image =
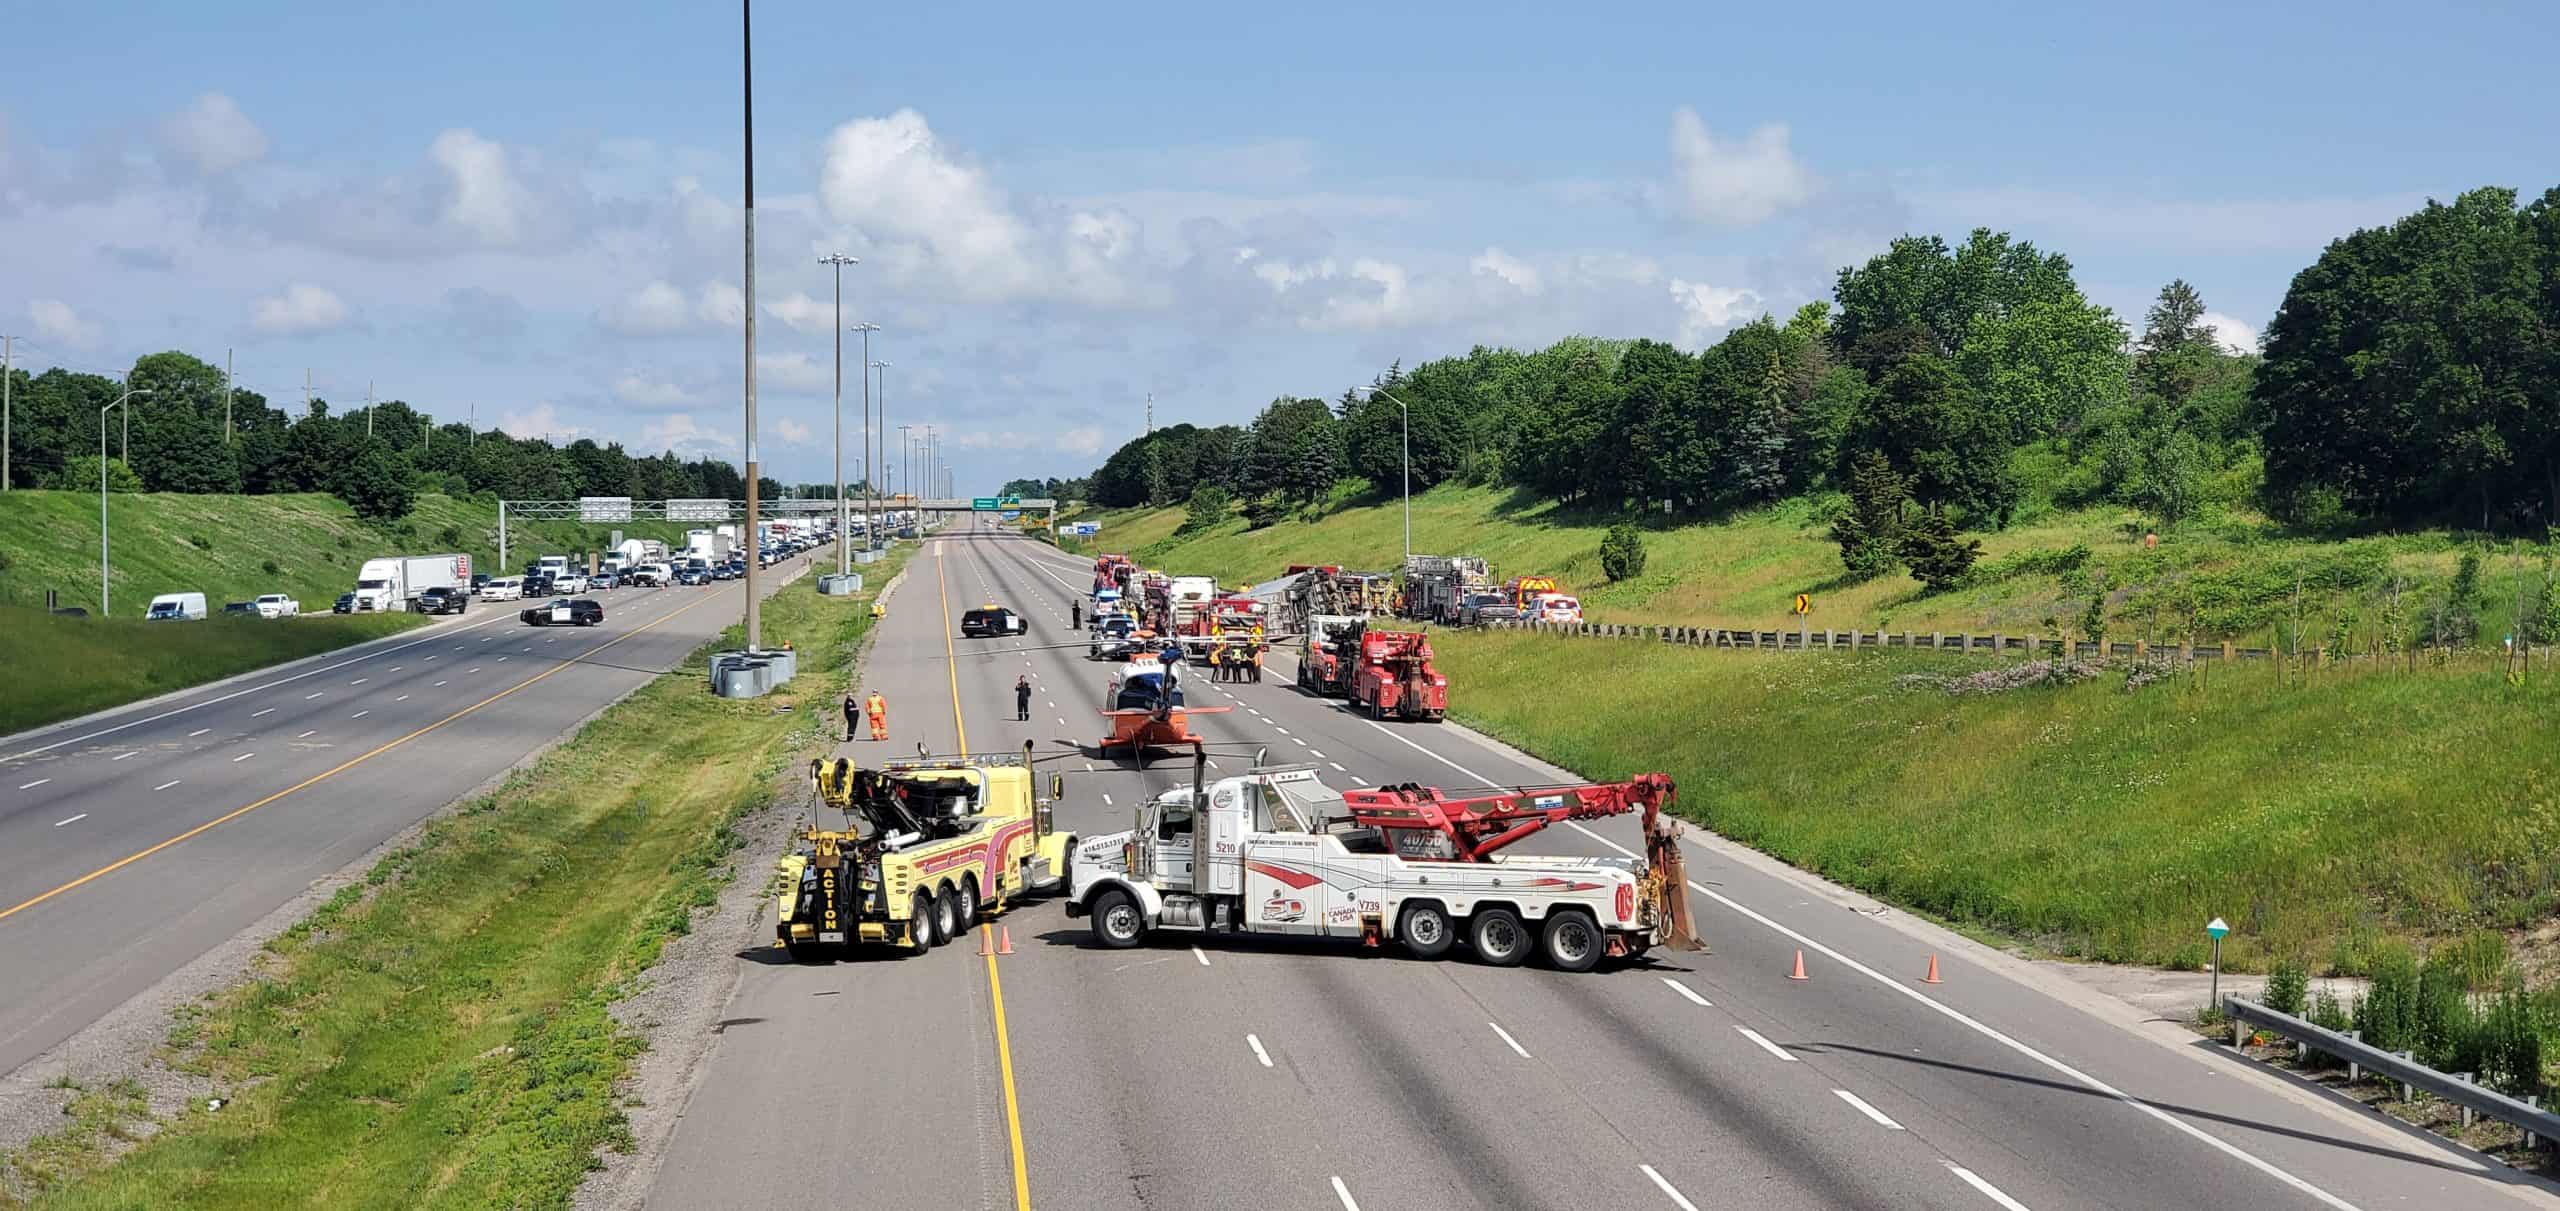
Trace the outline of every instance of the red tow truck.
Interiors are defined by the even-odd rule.
[[[1446,717],[1448,680],[1432,666],[1432,649],[1424,632],[1385,630],[1371,627],[1360,633],[1358,661],[1349,678],[1348,698],[1353,709],[1365,708],[1373,719],[1395,717],[1436,722]]]

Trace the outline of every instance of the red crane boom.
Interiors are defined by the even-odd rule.
[[[1346,790],[1342,797],[1355,825],[1380,829],[1395,852],[1414,856],[1417,848],[1395,843],[1394,833],[1434,833],[1447,839],[1457,861],[1482,862],[1498,851],[1555,824],[1622,814],[1642,808],[1646,812],[1648,835],[1659,812],[1670,803],[1676,788],[1667,774],[1649,773],[1618,782],[1551,787],[1518,787],[1453,798],[1434,788],[1408,784]]]

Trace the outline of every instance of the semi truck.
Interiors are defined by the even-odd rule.
[[[420,556],[396,556],[371,559],[361,563],[350,607],[353,612],[392,612],[408,610],[418,594],[432,587],[448,587],[468,591],[471,575],[470,557],[464,553]]]
[[[687,558],[701,559],[708,564],[726,562],[735,552],[734,540],[728,535],[714,530],[688,530],[686,547],[684,553]]]
[[[1617,783],[1503,788],[1457,798],[1415,784],[1334,792],[1310,765],[1276,766],[1205,782],[1205,755],[1195,759],[1192,785],[1165,791],[1136,808],[1132,830],[1084,839],[1071,859],[1068,915],[1089,917],[1092,935],[1103,947],[1130,948],[1154,930],[1222,934],[1281,934],[1400,945],[1419,958],[1440,958],[1464,940],[1480,963],[1515,967],[1535,954],[1562,971],[1587,972],[1609,957],[1639,958],[1655,945],[1694,949],[1675,825],[1662,815],[1675,790],[1668,776],[1648,773]],[[1546,857],[1501,852],[1549,825],[1642,811],[1647,857]]]

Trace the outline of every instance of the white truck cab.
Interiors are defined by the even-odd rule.
[[[1563,971],[1588,971],[1606,955],[1639,956],[1657,941],[1669,941],[1672,914],[1647,861],[1618,857],[1549,857],[1492,853],[1508,840],[1463,856],[1450,836],[1424,829],[1370,827],[1308,766],[1258,768],[1249,774],[1169,790],[1138,808],[1132,831],[1084,839],[1071,862],[1070,915],[1090,915],[1094,938],[1108,947],[1134,946],[1149,929],[1285,934],[1399,943],[1420,958],[1440,958],[1463,937],[1487,964],[1513,967],[1538,952]],[[1522,815],[1561,811],[1570,791],[1516,795]]]

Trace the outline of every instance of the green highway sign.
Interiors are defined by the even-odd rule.
[[[996,510],[999,506],[999,498],[988,497],[973,498],[972,503],[973,510]]]
[[[1021,499],[1017,496],[1004,496],[997,499],[997,506],[1001,508],[1019,508]]]

